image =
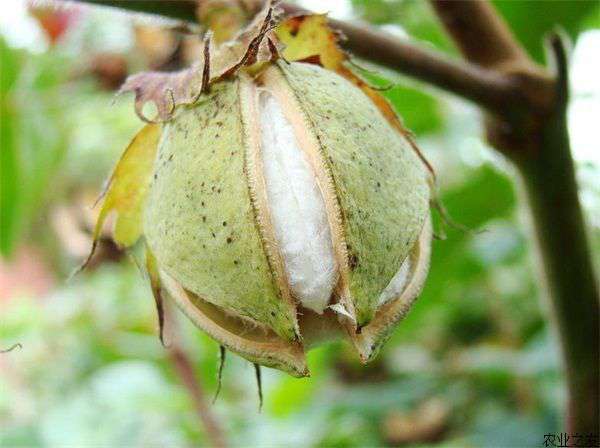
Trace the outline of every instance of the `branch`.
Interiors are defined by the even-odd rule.
[[[597,433],[600,416],[600,348],[599,319],[600,313],[598,284],[594,270],[584,217],[580,206],[574,162],[571,156],[566,116],[567,98],[567,61],[564,46],[559,36],[553,36],[550,41],[557,70],[557,106],[553,114],[547,118],[538,138],[540,149],[538,155],[517,160],[516,164],[521,174],[533,220],[545,288],[550,302],[551,318],[556,327],[561,347],[568,393],[566,424],[568,433]]]
[[[342,45],[353,54],[421,81],[432,85],[475,103],[491,112],[501,113],[517,104],[522,102],[522,97],[516,94],[513,80],[500,74],[475,65],[455,61],[441,54],[406,41],[367,25],[357,25],[337,20],[329,20],[333,27],[343,32],[347,39]],[[196,0],[181,0],[169,2],[161,1],[95,0],[75,0],[99,5],[110,6],[137,12],[156,14],[179,20],[196,21]],[[282,3],[285,14],[297,14],[309,12],[299,7],[288,3]],[[261,2],[257,1],[255,5],[259,6]]]
[[[462,0],[446,1],[433,0],[432,5],[441,21],[467,60],[477,64],[483,67],[494,68],[506,63],[514,63],[519,60],[529,64],[529,60],[522,48],[513,37],[505,23],[495,11],[491,4],[485,1]]]
[[[392,35],[369,26],[357,25],[336,20],[329,20],[333,27],[342,31],[347,38],[344,46],[353,54],[380,65],[392,69],[423,82],[427,83],[471,101],[492,112],[501,112],[512,106],[517,101],[521,100],[516,97],[513,82],[507,77],[474,65],[455,61],[441,54],[399,39]]]
[[[488,2],[463,0],[452,1],[432,0],[433,7],[465,57],[471,62],[503,72],[520,73],[525,81],[517,87],[523,94],[545,108],[523,108],[518,113],[488,118],[486,125],[489,142],[512,160],[520,173],[530,209],[537,242],[537,250],[545,291],[550,301],[551,321],[555,324],[561,347],[568,394],[566,429],[569,433],[597,433],[600,416],[600,347],[599,320],[600,310],[598,284],[593,265],[586,226],[579,199],[574,163],[571,154],[566,115],[568,92],[568,63],[564,44],[558,35],[552,36],[550,42],[550,58],[556,72],[552,78],[546,74],[526,55],[505,24]]]
[[[433,7],[443,25],[458,47],[468,63],[489,71],[509,85],[508,89],[512,90],[505,101],[498,102],[504,106],[503,110],[487,108],[498,113],[503,119],[522,124],[524,115],[534,112],[542,115],[552,111],[555,91],[554,81],[543,68],[532,61],[514,37],[506,24],[487,0],[430,0]],[[507,146],[514,146],[515,141],[510,141]]]

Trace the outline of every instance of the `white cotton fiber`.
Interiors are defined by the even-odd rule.
[[[408,256],[403,263],[388,285],[381,294],[378,300],[378,305],[382,305],[398,297],[403,291],[410,277],[409,276],[411,268],[410,256]]]
[[[293,295],[307,308],[321,313],[327,305],[336,281],[337,271],[328,221],[324,201],[313,171],[299,146],[291,124],[285,117],[282,108],[274,96],[266,90],[261,90],[259,100],[261,139],[261,149],[268,200],[276,238],[280,248]]]

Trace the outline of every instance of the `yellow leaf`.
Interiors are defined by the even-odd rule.
[[[320,14],[302,15],[292,17],[282,22],[276,29],[276,34],[278,38],[285,46],[283,53],[284,58],[290,61],[296,61],[309,60],[314,57],[318,56],[320,65],[330,70],[337,71],[342,67],[343,63],[347,58],[345,54],[337,45],[337,37],[334,31],[329,27],[326,15]]]
[[[100,212],[94,231],[94,243],[98,239],[104,223],[109,214],[113,211],[117,213],[113,235],[114,240],[120,247],[130,247],[137,241],[142,233],[142,216],[144,203],[150,183],[159,140],[161,132],[161,125],[146,125],[134,138],[121,157],[113,172],[109,181]]]

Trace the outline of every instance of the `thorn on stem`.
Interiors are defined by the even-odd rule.
[[[570,45],[570,41],[568,36],[563,29],[557,27],[545,37],[546,43],[548,58],[556,77],[556,91],[558,99],[561,103],[566,104],[568,97],[568,56]]]

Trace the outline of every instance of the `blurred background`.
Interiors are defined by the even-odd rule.
[[[130,258],[104,238],[89,270],[69,280],[69,275],[88,253],[96,210],[91,207],[118,156],[141,125],[133,111],[133,98],[113,96],[127,75],[142,70],[174,70],[190,63],[199,56],[199,41],[154,18],[76,4],[57,9],[23,0],[0,1],[0,186],[0,350],[22,345],[0,355],[0,446],[80,447],[205,446],[215,442],[197,416],[197,403],[182,384],[177,356],[158,342],[155,306],[147,283]],[[235,355],[227,356],[220,399],[210,406],[217,384],[219,346],[180,316],[174,314],[180,343],[195,369],[204,415],[232,446],[341,447],[388,446],[542,446],[545,434],[561,431],[561,412],[565,398],[555,339],[547,323],[544,300],[536,276],[527,216],[521,202],[517,178],[508,163],[484,144],[478,110],[458,99],[360,60],[371,83],[395,86],[385,92],[437,170],[442,200],[455,220],[482,233],[445,229],[448,238],[434,242],[431,272],[421,297],[375,362],[364,367],[342,343],[323,346],[309,353],[312,378],[297,379],[263,368],[264,408],[259,414],[253,366]],[[543,35],[559,23],[573,41],[569,122],[582,202],[587,216],[596,262],[600,261],[600,141],[597,128],[600,115],[600,4],[593,2],[548,2],[500,1],[495,3],[529,53],[543,63]],[[457,52],[445,36],[426,2],[417,0],[338,0],[325,4],[334,18],[367,21],[396,35],[456,56]],[[307,8],[323,12],[324,1],[300,1]]]

